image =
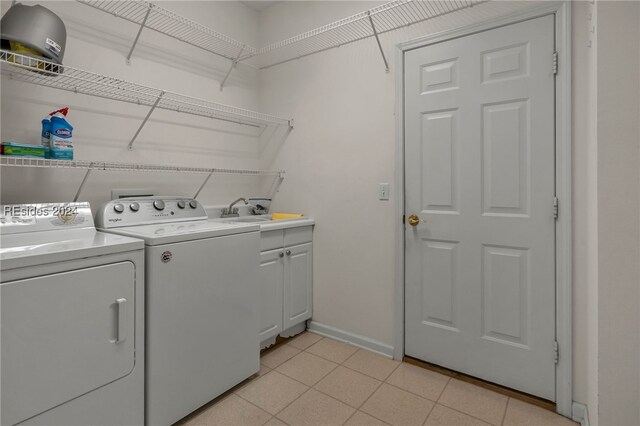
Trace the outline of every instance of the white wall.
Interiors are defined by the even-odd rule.
[[[149,108],[21,83],[3,76],[1,81],[2,125],[1,139],[25,143],[40,143],[40,122],[49,112],[64,106],[70,106],[69,122],[74,126],[75,159],[199,167],[258,168],[266,137],[272,129],[260,132],[250,127],[160,110],[156,110],[136,141],[132,152],[127,150],[127,146]],[[62,18],[68,31],[64,64],[78,68],[217,102],[250,109],[258,109],[257,70],[241,64],[232,73],[222,93],[219,89],[219,83],[229,69],[230,61],[145,29],[134,52],[130,67],[124,62],[138,28],[133,24],[74,1],[47,1],[43,4]],[[82,176],[82,171],[26,170],[6,167],[2,169],[2,203],[65,201],[72,199]],[[237,2],[159,1],[160,5],[250,44],[258,44],[258,14]],[[166,194],[192,196],[204,179],[203,175],[168,173],[115,173],[97,172],[92,174],[80,198],[96,205],[109,199],[111,188],[152,187]],[[228,202],[241,195],[254,196],[268,178],[214,176],[199,199],[207,204]],[[2,0],[2,13],[7,10],[10,2]]]
[[[640,134],[638,126],[640,113],[640,2],[599,1],[597,5],[598,25],[597,95],[598,173],[598,296],[599,329],[598,338],[599,371],[598,384],[599,396],[598,415],[600,425],[640,425],[640,304],[640,222],[640,193],[638,186],[640,175]]]

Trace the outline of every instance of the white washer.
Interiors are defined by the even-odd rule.
[[[1,407],[1,424],[74,425],[138,425],[144,423],[144,245],[142,240],[96,232],[88,202],[87,203],[12,205],[0,206],[0,223]]]
[[[258,225],[209,222],[206,212],[197,201],[178,197],[145,197],[111,201],[97,210],[96,221],[99,229],[145,240],[146,290],[146,423],[153,426],[172,424],[259,371],[258,304],[258,275],[260,236]]]

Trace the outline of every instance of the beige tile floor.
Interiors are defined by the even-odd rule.
[[[546,410],[475,385],[406,363],[400,363],[362,349],[308,332],[305,332],[261,356],[261,372],[179,423],[186,426],[208,426],[345,425],[407,425],[504,425],[577,426],[575,422]]]

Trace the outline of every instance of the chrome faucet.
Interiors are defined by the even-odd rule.
[[[236,204],[241,201],[243,201],[247,206],[248,202],[245,198],[241,197],[231,203],[228,208],[223,208],[221,214],[221,218],[238,217],[239,217],[238,208],[233,206]]]

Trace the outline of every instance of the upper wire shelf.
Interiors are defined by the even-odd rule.
[[[179,15],[156,4],[141,0],[76,0],[82,3],[144,27],[148,28],[230,60],[245,59],[256,54],[257,49],[185,17]]]
[[[148,28],[229,59],[233,63],[220,85],[221,90],[237,62],[241,62],[264,69],[313,54],[371,37],[375,37],[388,72],[389,67],[378,35],[397,29],[409,26],[433,18],[471,7],[490,0],[394,0],[368,10],[283,40],[272,43],[260,48],[255,48],[147,1],[139,0],[76,0],[82,3],[140,25],[140,29],[127,58],[130,58],[143,28]]]
[[[30,167],[53,168],[105,171],[158,172],[198,173],[209,174],[220,174],[254,176],[283,176],[285,171],[271,171],[240,169],[212,168],[204,168],[156,165],[136,164],[114,162],[79,160],[75,161],[71,160],[55,160],[35,158],[22,157],[0,156],[0,165],[5,166]]]
[[[271,124],[292,126],[290,119],[217,103],[151,87],[51,62],[44,59],[18,54],[0,49],[0,64],[2,64],[2,72],[17,80],[73,92],[136,104],[215,119],[256,127],[261,127]]]
[[[264,69],[313,54],[371,37],[376,37],[387,32],[405,27],[433,18],[471,7],[490,0],[452,0],[430,1],[406,0],[395,0],[368,10],[289,38],[268,45],[258,49],[256,56],[253,60],[260,69]],[[388,65],[378,39],[377,41],[388,71]]]

